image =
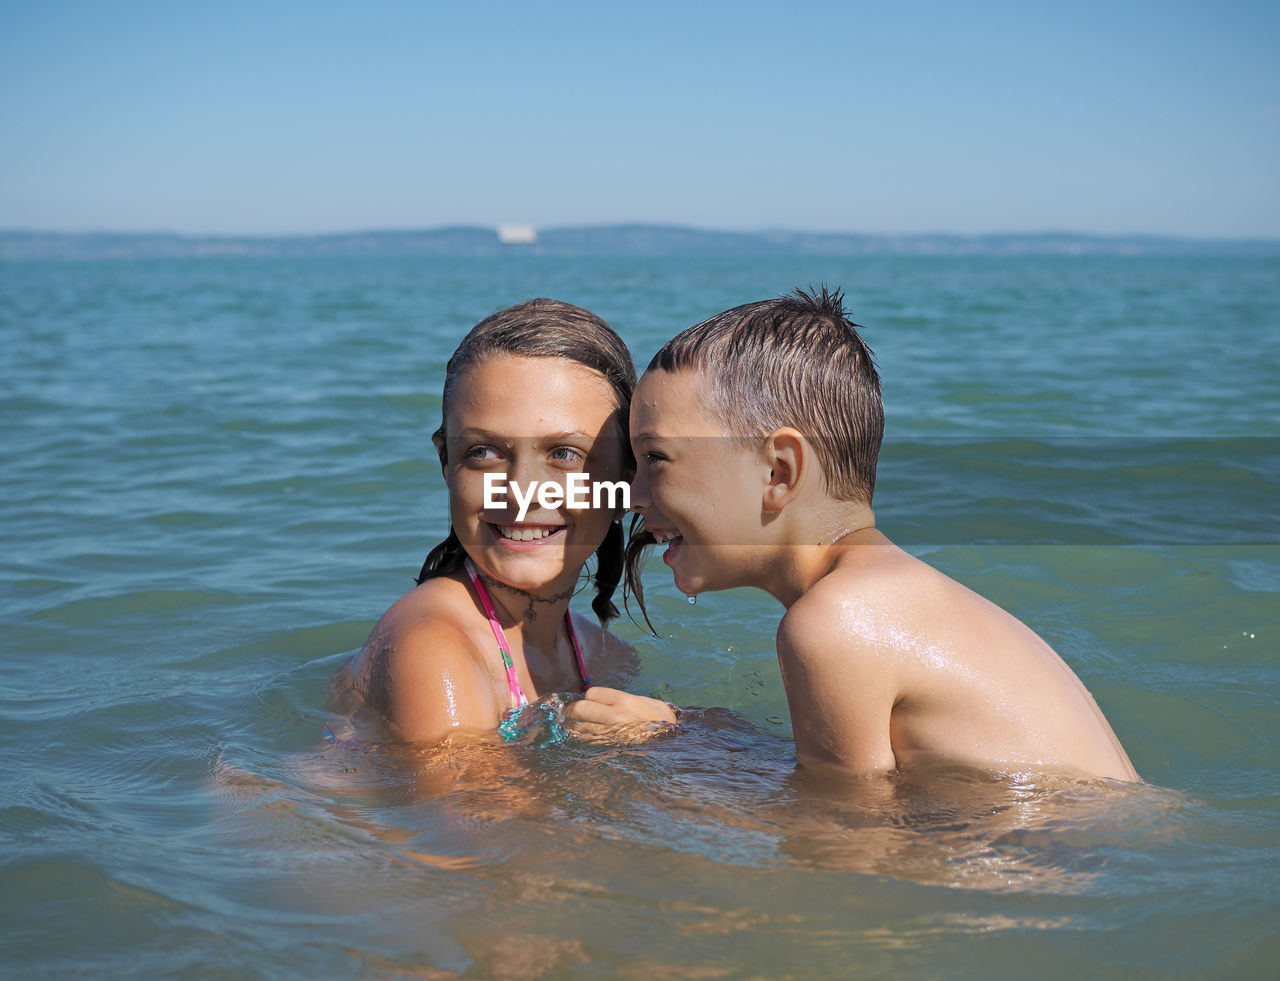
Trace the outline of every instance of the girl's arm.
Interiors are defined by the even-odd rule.
[[[379,711],[395,736],[409,742],[436,743],[448,736],[469,732],[491,733],[497,723],[489,679],[477,663],[469,638],[453,624],[432,616],[378,627],[360,655],[363,695],[372,708]]]
[[[650,722],[674,724],[677,720],[675,713],[670,705],[660,700],[602,686],[593,686],[587,690],[583,698],[569,703],[564,710],[565,720],[608,726],[619,726]]]
[[[632,646],[595,622],[574,614],[575,630],[590,652],[589,665],[592,678],[603,683],[589,687],[583,699],[572,701],[566,706],[564,716],[567,721],[613,727],[648,722],[675,723],[677,719],[671,706],[657,699],[631,694],[615,686],[629,683],[640,670],[639,658]]]

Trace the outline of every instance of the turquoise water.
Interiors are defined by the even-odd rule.
[[[0,264],[0,505],[4,675],[0,685],[0,968],[12,976],[421,977],[1274,976],[1280,864],[1280,606],[1280,261],[1263,258],[564,258],[512,255],[491,258],[243,259]],[[890,535],[1028,622],[1058,649],[1096,695],[1147,785],[1032,785],[953,768],[871,783],[816,783],[794,769],[787,713],[771,644],[779,609],[762,594],[710,594],[689,608],[656,561],[646,577],[658,638],[623,623],[643,662],[632,688],[687,705],[718,706],[676,737],[638,745],[582,744],[436,754],[324,739],[329,681],[445,530],[441,483],[428,437],[438,420],[442,364],[463,332],[488,311],[534,294],[585,304],[616,325],[642,363],[673,331],[737,303],[820,281],[843,285],[884,374],[889,431],[877,493],[879,523]]]

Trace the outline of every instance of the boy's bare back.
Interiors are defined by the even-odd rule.
[[[790,607],[778,630],[778,651],[794,727],[797,757],[802,763],[867,773],[890,770],[924,758],[947,758],[1003,771],[1052,771],[1123,780],[1139,779],[1129,759],[1087,689],[1051,647],[1014,616],[897,547],[873,527],[847,539],[833,568]]]

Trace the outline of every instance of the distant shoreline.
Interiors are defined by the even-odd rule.
[[[1005,233],[974,235],[934,234],[891,235],[793,231],[730,232],[666,225],[628,224],[537,229],[535,241],[503,242],[496,227],[454,226],[430,229],[274,236],[0,230],[0,261],[231,257],[385,256],[592,255],[629,256],[700,255],[823,255],[827,256],[924,255],[1103,255],[1107,256],[1192,255],[1280,256],[1280,239],[1201,239],[1153,235],[1097,235],[1067,232]]]

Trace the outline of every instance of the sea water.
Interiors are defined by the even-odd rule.
[[[24,262],[0,264],[0,498],[3,679],[0,683],[0,967],[7,976],[824,978],[858,976],[1275,976],[1280,868],[1280,521],[1280,260],[1262,257],[558,257],[516,253],[502,256]],[[645,573],[655,637],[625,619],[616,627],[642,658],[632,690],[703,708],[678,733],[644,742],[532,741],[503,749],[411,750],[359,738],[328,705],[330,681],[447,529],[445,498],[429,435],[438,423],[444,362],[466,329],[494,309],[539,294],[583,304],[616,325],[642,365],[670,334],[731,305],[822,282],[842,286],[883,371],[889,430],[877,488],[877,521],[892,538],[1025,620],[1061,653],[1096,696],[1146,783],[1069,783],[941,766],[877,781],[818,781],[796,767],[772,637],[781,609],[762,593],[705,594],[691,607],[656,559]]]

